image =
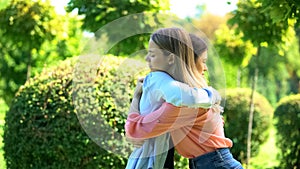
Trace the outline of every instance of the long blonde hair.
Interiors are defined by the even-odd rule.
[[[197,69],[196,64],[196,56],[193,47],[191,39],[188,32],[180,28],[173,27],[171,28],[165,28],[159,29],[151,35],[151,39],[159,48],[163,50],[164,55],[168,55],[173,54],[175,57],[173,70],[165,70],[176,80],[185,83],[193,87],[206,87],[207,84],[204,78],[201,74]]]

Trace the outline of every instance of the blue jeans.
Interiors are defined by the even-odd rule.
[[[229,149],[230,148],[223,148],[219,149],[215,150],[217,151],[212,152],[193,158],[189,160],[189,163],[190,169],[243,169],[242,164],[235,159],[234,159]]]

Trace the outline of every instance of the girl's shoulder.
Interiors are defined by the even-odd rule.
[[[155,85],[163,83],[168,83],[172,81],[174,81],[174,80],[170,75],[165,72],[161,71],[156,71],[154,72],[150,72],[145,78],[143,84],[144,87],[149,86]]]
[[[173,80],[173,79],[168,73],[161,71],[157,71],[153,72],[150,72],[146,77],[146,78],[151,79],[168,79]]]

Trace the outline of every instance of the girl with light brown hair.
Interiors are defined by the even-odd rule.
[[[165,102],[178,106],[210,108],[212,104],[212,89],[207,87],[205,80],[197,70],[194,58],[194,54],[190,37],[188,33],[182,29],[178,28],[164,28],[158,30],[152,34],[149,43],[148,53],[145,59],[148,63],[151,71],[145,78],[143,81],[143,92],[141,98],[137,100],[139,103],[138,110],[142,116],[156,110]],[[157,137],[145,140],[141,147],[135,148],[129,158],[126,169],[147,168],[173,168],[172,163],[171,166],[164,165],[169,147],[170,133],[166,133]]]
[[[214,106],[214,104],[220,102],[219,97],[213,97],[212,106],[206,108],[198,106],[199,108],[192,107],[192,108],[183,105],[179,106],[169,102],[163,102],[160,107],[156,107],[155,111],[148,112],[147,114],[140,114],[138,103],[139,99],[143,100],[143,95],[140,99],[140,89],[138,83],[131,106],[125,127],[127,137],[134,139],[144,139],[146,140],[159,137],[170,133],[174,145],[178,153],[185,157],[190,159],[190,168],[194,169],[198,169],[202,168],[207,169],[228,168],[242,169],[241,164],[233,158],[229,148],[232,147],[232,141],[224,135],[224,122],[218,104]],[[198,54],[197,50],[200,46],[196,45],[197,37],[190,36],[193,42],[191,47],[193,54],[183,55],[183,62],[179,62],[176,70],[168,69],[171,70],[170,75],[175,79],[191,86],[192,87],[207,87],[206,83],[203,82],[204,77],[204,73],[207,69],[206,63],[207,57],[207,49]],[[153,34],[151,38],[155,44],[149,44],[149,48],[152,46],[157,47],[163,50],[169,50],[170,46],[164,44],[167,44],[168,38],[164,37],[156,38]],[[169,63],[176,62],[172,55],[168,59]],[[152,60],[147,60],[153,68],[152,63],[157,63]],[[172,51],[183,51],[180,49],[175,49]],[[162,63],[162,67],[167,66]],[[166,141],[160,144],[168,143]],[[156,169],[160,169],[164,167],[159,167]],[[210,96],[217,96],[213,94]],[[177,41],[172,39],[171,41]]]

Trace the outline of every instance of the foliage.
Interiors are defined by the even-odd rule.
[[[0,87],[3,92],[0,97],[3,97],[7,104],[10,104],[11,100],[20,86],[24,84],[26,80],[36,72],[36,67],[41,67],[45,64],[65,58],[64,56],[68,57],[71,55],[69,51],[70,50],[69,45],[74,45],[74,39],[68,38],[71,36],[80,36],[80,32],[77,31],[78,23],[75,22],[75,19],[69,19],[69,25],[65,22],[67,18],[61,16],[57,16],[53,8],[48,1],[34,1],[26,0],[24,1],[12,0],[8,6],[0,11],[0,53],[2,57],[0,59],[0,74],[1,78]],[[71,49],[74,53],[78,50]],[[77,49],[81,49],[75,46],[73,46]]]
[[[4,85],[2,89],[7,92],[3,96],[5,100],[9,100],[20,85],[24,83],[27,78],[26,76],[29,70],[31,65],[35,65],[31,55],[32,50],[40,48],[40,46],[46,38],[51,39],[54,37],[51,33],[47,33],[46,31],[50,26],[48,22],[41,22],[44,21],[50,21],[52,16],[49,7],[47,8],[38,2],[20,1],[11,1],[10,5],[6,8],[0,11],[0,30],[1,38],[0,42],[1,54],[4,57],[1,57],[1,65],[0,67],[1,71],[1,75]]]
[[[269,51],[271,51],[264,59],[268,61],[272,60],[278,60],[277,56],[284,56],[286,61],[287,58],[289,63],[286,66],[289,73],[290,79],[290,87],[293,93],[297,93],[298,91],[299,83],[298,85],[299,77],[297,71],[293,70],[296,61],[299,57],[299,51],[295,53],[290,52],[290,50],[295,51],[291,46],[294,46],[295,42],[295,28],[299,27],[299,22],[297,22],[299,15],[299,5],[297,1],[293,0],[274,1],[268,0],[246,0],[244,1],[239,1],[237,9],[232,12],[233,16],[229,21],[229,25],[236,26],[237,31],[243,33],[243,39],[251,41],[251,43],[259,49],[262,48],[268,48]],[[261,53],[257,53],[257,55],[253,59],[257,58],[261,57]],[[255,65],[259,65],[262,63],[257,59]],[[274,81],[277,86],[278,80]],[[291,63],[293,67],[289,67]],[[278,95],[276,97],[277,101],[278,101]],[[294,57],[289,57],[290,54]],[[298,51],[300,49],[297,47]],[[261,70],[259,68],[259,73]],[[291,60],[295,60],[291,62]]]
[[[132,14],[140,13],[145,12],[150,12],[154,14],[153,18],[155,18],[156,13],[159,13],[163,11],[168,10],[169,6],[169,0],[148,0],[144,1],[140,0],[110,1],[112,0],[94,1],[90,1],[88,2],[80,0],[71,0],[68,4],[67,11],[70,12],[77,8],[78,14],[84,16],[82,28],[87,31],[95,33],[100,29],[105,29],[104,26],[122,17]],[[132,51],[137,51],[144,48],[144,44],[149,41],[149,35],[145,34],[137,35],[127,38],[122,41],[112,49],[108,52],[115,55],[127,54],[127,55],[132,53]],[[140,18],[136,18],[134,16],[127,18],[134,20],[139,19],[138,24],[135,28],[137,32],[141,32],[138,30],[144,30],[153,26],[151,23],[151,19],[147,18],[147,16]],[[132,26],[125,22],[123,26],[121,32],[115,32],[114,36],[108,38],[114,38],[121,35],[129,29],[133,28]],[[115,30],[108,29],[110,30],[104,30],[107,32],[111,32]]]
[[[194,26],[196,27],[205,33],[205,34],[210,40],[214,40],[215,38],[215,31],[223,24],[225,24],[227,18],[211,14],[204,14],[206,15],[202,15],[200,19],[195,19],[192,21]]]
[[[59,16],[55,19],[60,22],[61,26],[61,30],[56,34],[55,38],[51,41],[45,41],[42,45],[40,50],[33,52],[33,57],[37,59],[36,66],[32,68],[33,75],[40,73],[45,66],[50,66],[57,63],[59,61],[64,60],[69,57],[78,56],[81,52],[85,44],[88,40],[88,38],[83,37],[83,33],[80,29],[81,24],[76,16],[64,15],[66,16]]]
[[[138,76],[144,76],[147,70],[145,63],[135,60],[112,56],[103,57],[100,64],[95,64],[98,70],[91,70],[96,67],[89,67],[96,60],[89,60],[89,56],[85,56],[76,60],[73,58],[60,63],[59,66],[46,69],[40,74],[36,76],[29,82],[22,86],[16,96],[6,116],[6,122],[4,130],[4,145],[5,157],[8,168],[16,168],[20,169],[24,168],[53,168],[57,169],[64,168],[105,168],[120,169],[125,167],[128,155],[118,149],[127,150],[131,152],[130,148],[124,138],[124,124],[136,81]],[[188,160],[175,153],[175,165],[180,168],[188,168]]]
[[[290,93],[298,93],[298,78],[297,74],[298,70],[299,50],[296,39],[295,32],[291,27],[287,25],[287,30],[283,30],[285,33],[281,40],[285,42],[280,45],[280,41],[271,43],[281,47],[280,49],[272,47],[270,44],[262,43],[266,41],[262,39],[258,41],[257,33],[256,26],[261,24],[259,18],[254,18],[250,15],[253,11],[262,12],[262,15],[266,15],[265,22],[273,22],[270,18],[268,20],[269,14],[263,12],[264,8],[254,1],[248,2],[244,1],[239,3],[242,8],[235,11],[242,19],[235,16],[229,21],[231,23],[242,24],[239,26],[230,28],[225,25],[216,31],[216,40],[214,41],[214,45],[219,53],[226,69],[226,75],[227,83],[238,82],[236,86],[249,87],[248,83],[255,74],[255,69],[258,68],[258,80],[257,91],[265,96],[271,103],[273,106],[282,97]],[[231,67],[226,64],[238,66],[236,74],[232,74],[232,70],[227,69],[226,67]],[[252,42],[256,42],[256,46],[259,45],[260,52],[255,55],[257,51],[253,46]],[[244,20],[249,24],[244,31]],[[266,31],[262,30],[260,34],[264,34]],[[235,75],[238,79],[232,79]],[[234,31],[238,28],[238,33]],[[245,38],[245,34],[249,37]],[[262,36],[269,36],[268,34]]]
[[[246,0],[238,2],[238,8],[232,12],[233,16],[228,23],[233,26],[237,25],[237,31],[243,33],[243,38],[245,41],[250,40],[254,46],[258,47],[262,45],[262,43],[266,43],[272,47],[278,47],[277,45],[282,43],[283,38],[282,38],[285,34],[290,25],[286,22],[273,22],[269,13],[263,12],[265,8],[262,5],[262,4],[255,0]]]
[[[0,3],[0,10],[5,8],[10,4],[8,3],[12,0],[2,0]]]
[[[3,147],[3,140],[2,135],[3,137],[3,129],[5,121],[4,122],[5,115],[8,109],[8,107],[4,101],[0,97],[0,168],[7,168],[5,162],[3,154],[4,154]]]
[[[268,48],[262,47],[261,49],[260,56],[259,56],[256,61],[253,57],[249,62],[250,62],[247,68],[248,72],[247,77],[252,77],[254,73],[256,66],[259,70],[259,72],[257,84],[257,91],[267,98],[271,104],[275,106],[276,103],[284,96],[288,95],[290,90],[289,86],[288,81],[290,77],[288,70],[289,65],[287,67],[288,62],[285,57],[282,57],[278,55],[275,51]],[[293,51],[288,49],[287,54],[292,52]],[[270,56],[272,56],[272,59],[270,59]],[[257,61],[258,61],[259,64],[257,64]]]
[[[226,86],[233,88],[234,87],[239,87],[243,86],[244,74],[245,67],[249,65],[249,61],[253,55],[256,51],[256,49],[255,49],[250,41],[244,42],[242,39],[242,34],[235,34],[235,29],[229,29],[228,25],[223,24],[215,33],[216,37],[214,41],[214,46],[219,54],[221,59],[224,64],[223,64],[226,74],[225,73],[226,79]]]
[[[186,158],[185,158],[179,154],[175,151],[174,158],[174,168],[183,169],[189,169],[189,160]]]
[[[250,42],[250,41],[245,42],[241,40],[242,35],[238,35],[234,33],[234,30],[230,30],[225,24],[220,29],[216,31],[216,38],[214,42],[214,46],[220,55],[226,74],[226,86],[231,87],[249,87],[248,83],[254,75],[254,71],[257,66],[259,70],[257,85],[257,91],[266,97],[271,104],[275,105],[278,100],[290,92],[290,85],[299,83],[289,83],[289,80],[291,80],[292,72],[297,70],[298,60],[298,47],[294,37],[292,41],[288,41],[289,45],[285,53],[285,57],[280,56],[277,52],[272,49],[264,47],[261,47],[261,51],[258,60],[259,64],[256,63],[256,58],[252,57],[255,54],[256,50]],[[272,59],[269,59],[271,55]],[[296,92],[298,89],[296,86]]]
[[[300,52],[299,45],[300,45],[299,37],[300,30],[299,27],[297,32],[297,30],[295,31],[299,34],[294,35],[294,38],[289,41],[291,44],[286,53],[286,68],[290,76],[289,81],[291,92],[295,94],[300,93],[300,88],[299,84],[300,78]]]
[[[2,123],[1,120],[4,120],[5,115],[8,109],[8,107],[2,98],[1,100],[0,98],[0,123]]]
[[[96,137],[87,132],[86,127],[89,122],[93,123],[95,119],[91,119],[85,123],[83,115],[85,115],[81,107],[87,108],[84,111],[91,111],[98,114],[88,114],[88,117],[104,117],[114,130],[120,134],[124,133],[124,125],[126,114],[135,85],[136,74],[123,74],[118,68],[124,59],[114,57],[110,56],[109,59],[104,58],[98,68],[96,78],[92,86],[94,92],[89,91],[88,95],[95,96],[94,103],[89,102],[94,109],[89,109],[83,105],[78,103],[86,98],[74,99],[79,92],[79,88],[91,89],[87,84],[71,85],[79,77],[73,78],[73,72],[74,59],[65,61],[51,71],[47,69],[20,88],[15,99],[6,116],[6,121],[4,133],[4,143],[5,157],[8,168],[114,168],[123,168],[126,162],[126,158],[108,151],[104,146],[98,147],[103,143],[96,140],[99,139],[103,140],[108,134],[101,133]],[[94,124],[95,129],[104,128],[104,124]],[[142,68],[130,65],[135,71]],[[128,65],[125,70],[130,70]],[[128,63],[134,63],[133,61]]]
[[[271,19],[272,17],[273,22],[280,22],[287,21],[290,19],[294,19],[298,20],[300,17],[299,11],[300,9],[300,5],[298,1],[296,0],[283,0],[279,1],[267,0],[257,0],[262,3],[262,5],[265,9],[263,10],[267,13],[270,13]]]
[[[129,1],[128,0],[124,1],[107,1],[109,0],[101,1],[94,1],[88,2],[77,0],[71,0],[68,4],[67,11],[71,12],[72,10],[77,9],[79,15],[85,15],[83,25],[83,29],[91,32],[95,32],[106,24],[126,15],[144,12],[147,11],[154,12],[158,12],[161,10],[167,10],[169,5],[169,1],[143,1],[139,0]]]
[[[235,34],[235,29],[229,29],[228,25],[223,24],[216,32],[216,38],[214,42],[214,45],[217,51],[221,54],[221,58],[228,63],[234,65],[243,67],[247,66],[248,63],[251,57],[256,53],[256,49],[255,49],[250,41],[243,41],[242,38],[243,37],[242,33],[238,34]]]
[[[298,63],[299,53],[299,49],[295,41],[295,31],[293,26],[295,21],[288,19],[276,22],[272,19],[272,15],[269,7],[264,4],[270,3],[275,4],[284,2],[285,1],[276,2],[265,0],[247,0],[238,2],[238,8],[231,13],[232,15],[228,22],[231,27],[226,29],[226,27],[219,29],[216,33],[215,47],[221,55],[223,61],[227,64],[234,64],[240,67],[237,77],[241,76],[241,78],[253,77],[256,68],[259,70],[258,84],[258,91],[268,98],[268,99],[273,105],[283,96],[290,92],[297,93],[298,91],[298,83],[299,79],[297,75]],[[276,6],[274,11],[278,11],[280,7]],[[264,90],[266,85],[271,85]],[[253,46],[257,48],[257,50],[253,50]],[[243,79],[237,80],[243,82]],[[246,67],[243,71],[242,67]],[[286,84],[287,80],[290,84]],[[259,85],[263,83],[263,87]],[[293,0],[288,2],[293,3]]]
[[[278,147],[279,147],[281,152],[280,161],[280,168],[292,168],[297,169],[300,165],[300,153],[299,155],[300,149],[300,95],[292,95],[282,98],[278,104],[275,110],[274,117],[276,121],[275,125],[277,129],[277,138],[276,142]]]
[[[251,90],[246,88],[235,88],[226,90],[226,104],[224,108],[225,132],[225,135],[233,141],[233,147],[231,150],[234,157],[240,160],[244,163],[246,159],[247,140],[247,136],[249,116]],[[268,101],[263,96],[258,93],[255,93],[254,98],[254,102],[255,106],[253,122],[252,138],[251,147],[253,147],[251,150],[251,155],[256,156],[259,150],[259,146],[267,140],[268,136],[268,129],[270,126],[273,113],[273,109]]]

